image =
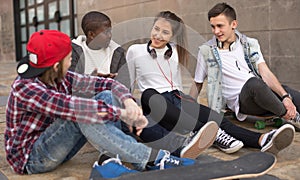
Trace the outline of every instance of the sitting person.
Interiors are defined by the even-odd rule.
[[[187,60],[187,52],[184,47],[186,47],[185,26],[182,20],[176,15],[169,11],[162,11],[155,18],[150,35],[150,41],[145,44],[135,44],[129,47],[126,57],[130,74],[131,83],[132,87],[136,81],[140,92],[142,92],[141,101],[143,111],[146,116],[158,123],[154,126],[144,128],[143,132],[141,133],[140,138],[145,142],[151,142],[163,138],[166,134],[162,133],[164,130],[171,131],[173,130],[182,134],[190,132],[195,133],[204,125],[208,122],[213,121],[219,122],[220,127],[217,134],[214,144],[215,146],[226,153],[233,153],[237,151],[245,145],[251,147],[256,148],[276,154],[291,144],[294,138],[294,128],[290,125],[285,125],[278,129],[264,134],[251,131],[231,123],[228,119],[224,118],[215,111],[203,105],[199,104],[191,97],[182,93],[181,69],[180,64],[185,65]],[[171,43],[171,40],[175,41],[177,44]]]
[[[90,74],[105,77],[113,78],[116,76],[115,80],[119,81],[123,84],[129,87],[129,83],[128,70],[124,54],[124,50],[111,39],[112,36],[111,31],[111,20],[105,14],[95,11],[91,11],[84,15],[81,25],[83,31],[85,35],[81,35],[76,39],[72,39],[72,62],[69,70],[82,74]],[[180,136],[172,132],[164,131],[160,133],[169,134],[165,138],[148,145],[154,148],[163,148],[169,150],[174,155],[182,157],[196,158],[203,151],[211,145],[215,134],[217,125],[213,123],[209,123],[207,126],[203,127],[201,131],[191,136]],[[90,97],[86,94],[77,94],[75,95]],[[127,133],[130,135],[138,139],[134,133]],[[206,141],[199,141],[205,137],[206,137]],[[199,142],[203,142],[201,146],[198,146]],[[124,122],[120,123],[125,126]],[[193,139],[193,141],[187,140],[188,139]]]
[[[42,30],[32,34],[27,45],[29,55],[20,60],[17,69],[18,75],[11,86],[11,90],[7,105],[6,112],[5,147],[7,161],[15,172],[21,174],[34,174],[48,172],[55,169],[61,164],[71,159],[84,145],[88,140],[100,153],[109,152],[113,156],[119,155],[122,160],[131,163],[136,170],[143,170],[148,166],[152,169],[169,168],[194,164],[194,160],[172,156],[166,150],[150,148],[122,132],[119,124],[121,120],[130,126],[134,126],[139,136],[143,129],[148,123],[141,109],[135,102],[128,89],[120,83],[110,78],[82,75],[67,70],[71,64],[71,40],[67,35],[55,30]],[[103,172],[102,177],[116,177],[126,173],[133,172],[120,164],[112,161],[117,170],[108,174]],[[95,95],[94,99],[79,97],[72,95],[77,91],[83,93]],[[102,164],[99,168],[105,169],[109,164]],[[114,98],[118,105],[113,105]]]
[[[234,112],[238,120],[243,121],[247,118],[247,115],[264,116],[274,115],[286,119],[298,129],[300,128],[300,116],[298,112],[300,111],[300,92],[293,89],[287,86],[282,86],[276,77],[268,67],[264,59],[257,39],[247,37],[236,30],[238,24],[235,11],[232,7],[225,3],[217,3],[208,13],[208,19],[211,25],[214,37],[200,47],[195,75],[196,88],[191,89],[190,95],[196,98],[200,92],[205,79],[208,78],[208,84],[207,88],[209,107],[220,113],[226,106]]]
[[[72,62],[70,70],[81,74],[85,74],[98,75],[96,76],[115,78],[117,75],[117,81],[118,80],[125,85],[128,86],[127,82],[128,78],[124,75],[128,75],[125,57],[124,53],[124,49],[118,44],[112,40],[112,31],[111,22],[110,18],[106,15],[100,12],[92,11],[85,14],[82,19],[81,25],[84,35],[80,35],[75,39],[72,40]]]

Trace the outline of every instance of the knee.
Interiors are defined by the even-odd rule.
[[[149,102],[149,101],[152,95],[153,96],[155,94],[159,94],[159,92],[152,88],[147,88],[149,89],[144,90],[142,94],[141,99],[143,102]]]
[[[49,172],[54,170],[62,163],[61,161],[57,161],[47,158],[40,158],[38,161],[32,162],[29,161],[26,166],[25,168],[26,168],[28,174],[36,174]]]
[[[151,112],[150,104],[150,100],[153,96],[154,95],[159,94],[159,92],[152,88],[148,88],[150,89],[146,89],[142,94],[141,99],[141,103],[144,114],[147,115]]]
[[[246,82],[245,87],[247,87],[247,89],[251,89],[252,90],[264,88],[267,86],[265,82],[261,79],[256,77],[253,77],[251,78]]]
[[[101,92],[97,95],[104,96],[112,96],[112,91],[110,90],[105,90]]]
[[[111,104],[112,104],[112,98],[113,96],[111,91],[109,90],[105,90],[101,92],[96,95],[94,99],[97,100],[102,100],[106,102],[104,103]]]

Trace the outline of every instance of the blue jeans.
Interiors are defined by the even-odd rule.
[[[118,154],[122,161],[130,162],[134,165],[136,169],[140,170],[144,169],[149,159],[151,151],[151,148],[139,143],[133,138],[123,133],[120,129],[119,122],[115,123],[110,121],[105,121],[104,123],[92,124],[79,123],[60,119],[56,119],[54,123],[49,126],[41,135],[38,140],[34,144],[25,168],[28,174],[33,174],[47,172],[53,170],[62,163],[72,158],[82,147],[88,140],[100,153],[109,152],[113,155]],[[103,100],[108,104],[112,104],[112,95],[110,91],[103,91],[94,98]]]

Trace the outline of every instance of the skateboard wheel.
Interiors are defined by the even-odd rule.
[[[275,124],[273,125],[276,127],[281,127],[283,124],[283,120],[281,118],[277,118],[275,119],[274,120]]]
[[[255,126],[256,129],[261,130],[259,129],[264,129],[266,125],[264,121],[259,120],[257,121],[256,121],[254,126]]]

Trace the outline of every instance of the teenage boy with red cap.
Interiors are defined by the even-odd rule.
[[[119,155],[123,161],[131,162],[137,170],[143,170],[146,166],[168,168],[190,165],[195,161],[191,159],[173,157],[168,151],[152,149],[138,142],[130,136],[124,134],[119,128],[119,119],[131,126],[135,126],[138,135],[148,123],[142,112],[125,86],[112,79],[93,76],[82,75],[68,71],[71,64],[71,42],[69,37],[65,34],[55,30],[41,30],[30,37],[27,47],[29,54],[20,61],[17,67],[18,76],[13,83],[7,106],[6,115],[5,148],[7,156],[7,160],[15,172],[22,174],[33,174],[47,172],[53,170],[59,165],[73,157],[88,140],[100,153],[108,151],[111,156]],[[106,161],[109,163],[94,166],[103,178],[116,177],[124,173],[136,172],[126,168],[121,164],[114,161]],[[89,94],[96,97],[89,99],[73,95],[78,92],[82,94]],[[113,100],[118,101],[117,106],[112,105]],[[204,136],[202,139],[207,140]]]

